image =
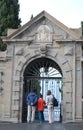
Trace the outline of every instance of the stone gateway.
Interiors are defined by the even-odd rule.
[[[83,40],[81,37],[81,28],[77,29],[72,29],[67,27],[49,14],[45,11],[42,11],[42,12],[32,19],[27,23],[18,29],[16,30],[9,30],[7,36],[2,38],[7,44],[7,50],[4,52],[0,52],[0,121],[22,122],[26,122],[27,118],[27,112],[26,97],[27,93],[31,91],[33,87],[37,87],[37,94],[38,94],[42,93],[45,100],[47,90],[50,89],[57,98],[59,103],[58,108],[55,108],[55,113],[56,115],[56,111],[60,110],[59,113],[62,117],[62,122],[66,122],[82,120],[83,116],[83,104],[82,100],[83,96],[83,81],[82,83],[83,77]],[[36,115],[36,121],[37,119],[37,113]]]

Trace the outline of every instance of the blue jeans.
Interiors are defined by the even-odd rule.
[[[39,119],[40,122],[44,122],[44,116],[43,111],[38,111],[38,115]]]

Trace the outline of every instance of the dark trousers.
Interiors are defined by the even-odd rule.
[[[38,113],[39,121],[42,122],[44,121],[44,116],[43,111],[38,111]]]

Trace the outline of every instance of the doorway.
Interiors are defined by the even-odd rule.
[[[46,58],[39,58],[31,62],[30,63],[26,68],[24,72],[24,79],[23,92],[23,96],[22,113],[22,122],[27,122],[27,109],[26,98],[27,94],[33,89],[34,86],[36,88],[38,96],[41,93],[42,94],[44,99],[46,100],[46,98],[47,90],[50,89],[52,93],[57,99],[59,104],[57,108],[55,108],[55,114],[57,114],[57,120],[55,117],[55,121],[60,121],[61,119],[60,120],[61,109],[60,109],[62,97],[61,88],[62,90],[62,72],[60,68],[57,63],[56,64],[53,60]],[[48,118],[47,110],[45,107],[44,116],[45,116],[45,120],[49,119]],[[38,120],[37,111],[36,113],[36,120]]]

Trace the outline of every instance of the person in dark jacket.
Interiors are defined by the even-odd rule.
[[[27,96],[27,100],[26,98],[27,102],[27,106],[28,104],[27,111],[27,122],[34,122],[35,118],[36,104],[37,106],[38,97],[36,93],[36,89],[34,88],[32,92],[30,92]]]

